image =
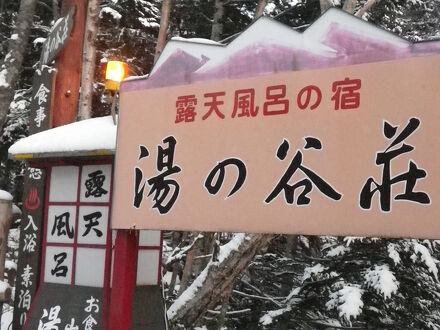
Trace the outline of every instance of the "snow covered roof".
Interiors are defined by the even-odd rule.
[[[122,82],[121,91],[126,91],[187,84],[212,80],[241,78],[284,71],[294,71],[333,67],[427,55],[440,52],[440,42],[435,42],[427,46],[419,46],[403,39],[396,35],[337,8],[331,8],[302,33],[271,18],[261,17],[252,24],[227,45],[203,39],[194,39],[174,38],[168,42],[153,68],[148,78]]]
[[[114,125],[110,115],[105,117],[95,118],[81,121],[47,130],[22,139],[13,144],[9,149],[9,157],[17,160],[43,158],[49,158],[73,156],[85,156],[114,155],[116,148],[116,139],[117,125]]]

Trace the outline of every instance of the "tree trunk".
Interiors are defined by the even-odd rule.
[[[329,1],[331,0],[319,0],[320,4],[321,14],[322,14],[326,11],[333,6],[331,2]]]
[[[96,47],[95,42],[99,28],[98,22],[99,6],[100,0],[89,0],[88,5],[86,25],[83,50],[83,63],[81,83],[81,91],[79,103],[78,120],[83,120],[91,117],[91,113],[93,93],[93,86],[96,62]]]
[[[235,280],[247,267],[261,248],[266,247],[274,235],[262,234],[255,234],[249,235],[241,234],[237,234],[231,241],[220,248],[218,261],[211,261],[203,271],[190,286],[170,307],[167,314],[171,321],[181,323],[188,327],[198,321],[208,309],[212,309],[224,298],[224,294],[233,284]]]
[[[52,0],[52,5],[53,19],[56,21],[59,17],[59,0]]]
[[[359,17],[361,17],[376,3],[380,1],[381,0],[368,0],[365,4],[355,15]]]
[[[223,24],[224,8],[224,4],[223,0],[215,0],[215,12],[214,14],[212,27],[211,34],[211,40],[218,41],[220,40],[223,33]]]
[[[6,55],[0,68],[0,128],[2,132],[9,109],[9,105],[13,101],[15,88],[19,80],[20,72],[22,68],[23,59],[25,55],[25,51],[27,46],[37,1],[35,0],[21,0],[19,11],[13,34],[9,42],[7,55]]]
[[[259,0],[257,8],[254,16],[254,20],[257,20],[263,13],[266,6],[267,6],[268,0]]]
[[[161,13],[160,27],[156,46],[154,62],[156,62],[156,61],[162,52],[163,49],[165,45],[169,19],[169,16],[171,8],[171,0],[163,0],[162,6]]]
[[[343,6],[343,10],[352,14],[353,14],[355,9],[356,3],[358,1],[354,0],[346,0]]]

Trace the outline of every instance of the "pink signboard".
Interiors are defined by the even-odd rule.
[[[140,89],[132,88],[122,92],[118,133],[112,227],[120,228],[282,233],[410,237],[436,238],[440,236],[440,171],[439,133],[440,115],[438,110],[440,103],[440,56],[436,55],[324,69],[281,73],[241,79],[229,79],[161,88]]]

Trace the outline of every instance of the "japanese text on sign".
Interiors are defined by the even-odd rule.
[[[430,148],[440,141],[438,134],[440,97],[434,88],[440,81],[439,55],[305,72],[288,72],[250,78],[141,90],[131,89],[121,94],[121,112],[116,161],[113,219],[113,228],[126,228],[223,231],[269,232],[316,234],[433,237],[440,235],[440,226],[435,219],[440,215],[440,189],[436,184],[440,179],[436,166],[440,165],[440,154]]]

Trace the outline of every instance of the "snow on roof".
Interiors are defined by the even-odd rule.
[[[261,17],[252,24],[227,45],[204,39],[192,38],[194,39],[174,38],[168,42],[154,66],[148,79],[127,81],[122,84],[120,92],[192,83],[217,79],[232,79],[285,71],[294,71],[341,66],[418,56],[440,51],[439,46],[435,44],[421,47],[416,46],[396,35],[337,8],[330,8],[303,33],[268,17]]]
[[[219,42],[208,39],[202,38],[186,38],[175,36],[177,37],[172,37],[171,40],[176,41],[180,41],[198,43],[205,44],[218,45],[222,46],[223,44]]]
[[[265,47],[272,45],[277,45],[286,48],[291,48],[300,49],[317,55],[326,56],[334,56],[336,52],[330,48],[313,40],[305,38],[303,34],[296,31],[286,25],[279,22],[273,19],[269,18],[263,16],[252,24],[235,39],[231,43],[227,45],[224,56],[216,58],[208,62],[197,71],[200,72],[206,72],[227,62],[233,55],[238,53],[249,47],[255,46],[261,43]]]
[[[360,18],[350,14],[342,10],[335,8],[330,8],[322,15],[309,27],[302,33],[308,38],[315,40],[315,41],[325,43],[332,31],[335,27],[346,32],[348,34],[355,34],[373,40],[389,43],[396,47],[407,47],[409,42],[400,37],[373,24],[365,21]]]
[[[205,39],[199,38],[191,38],[187,39],[179,37],[175,37],[167,42],[160,56],[152,69],[151,74],[152,74],[167,61],[167,59],[171,56],[177,51],[182,51],[200,60],[204,58],[212,59],[223,56],[224,45],[220,43]]]
[[[116,137],[117,125],[114,125],[110,115],[105,117],[95,118],[81,121],[51,129],[29,136],[18,141],[9,148],[9,152],[10,158],[19,159],[44,158],[50,158],[62,156],[84,156],[107,155],[114,154],[116,147]]]
[[[2,190],[0,190],[0,200],[12,201],[13,197],[9,192]]]

